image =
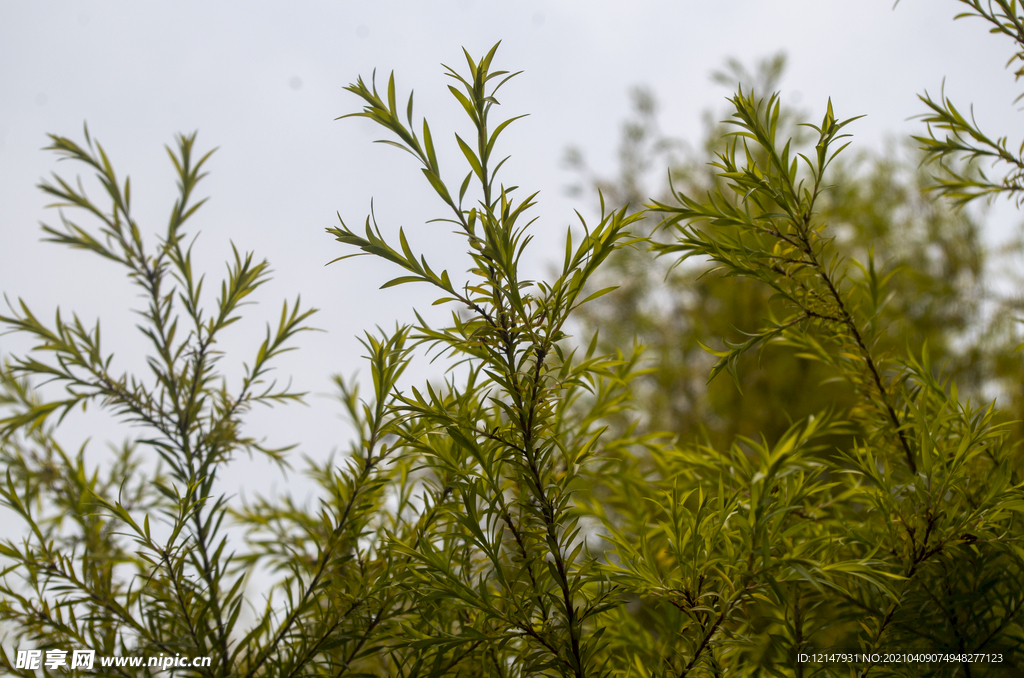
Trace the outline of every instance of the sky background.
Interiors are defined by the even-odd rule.
[[[446,179],[457,185],[466,172],[455,153],[453,131],[466,129],[457,103],[448,95],[442,63],[463,69],[462,47],[479,56],[501,39],[496,66],[524,72],[502,90],[500,116],[530,113],[504,134],[504,180],[540,194],[528,271],[542,276],[579,209],[592,217],[592,204],[568,196],[565,188],[577,178],[562,164],[567,145],[579,147],[596,170],[610,175],[632,85],[648,85],[658,96],[664,130],[696,144],[702,138],[702,111],[720,108],[727,92],[708,78],[730,56],[749,64],[782,50],[789,55],[782,100],[802,105],[819,122],[829,96],[839,117],[868,116],[851,126],[855,148],[881,149],[887,140],[921,131],[919,93],[944,89],[964,109],[972,102],[982,128],[1012,135],[1019,128],[1018,89],[1004,65],[1013,52],[1010,40],[989,35],[980,19],[952,20],[962,4],[948,0],[864,0],[496,2],[441,0],[433,2],[172,2],[1,2],[0,21],[0,289],[12,300],[22,297],[41,318],[51,318],[57,306],[90,321],[100,317],[117,369],[143,371],[143,346],[134,333],[136,299],[121,270],[93,255],[40,242],[39,221],[58,221],[35,186],[50,171],[78,172],[43,150],[50,132],[81,140],[83,121],[106,149],[120,175],[131,174],[136,217],[151,235],[164,225],[174,198],[174,173],[163,149],[177,133],[198,130],[198,149],[218,148],[198,195],[211,197],[189,232],[201,231],[195,260],[214,290],[232,243],[270,259],[276,274],[223,344],[226,370],[233,376],[258,347],[264,321],[275,319],[281,299],[302,295],[303,303],[321,308],[313,323],[325,331],[300,337],[300,349],[279,363],[278,375],[310,393],[310,405],[257,411],[249,429],[318,459],[345,446],[348,434],[330,398],[329,374],[352,374],[362,367],[357,337],[366,329],[413,320],[413,306],[441,318],[428,291],[410,286],[377,290],[394,273],[367,257],[324,266],[347,251],[323,232],[341,217],[353,227],[363,223],[371,198],[385,235],[404,226],[415,248],[456,277],[467,266],[445,225],[424,223],[444,213],[410,156],[371,142],[380,135],[368,120],[333,120],[360,107],[343,86],[376,70],[382,86],[394,69],[402,100],[414,87],[418,114],[429,117]],[[68,443],[93,434],[95,449],[132,433],[94,418],[94,410],[67,420]],[[225,482],[250,494],[278,484],[261,466],[242,466]],[[994,211],[990,242],[1006,237],[1018,218],[1005,206]],[[0,335],[0,354],[23,351],[24,339]],[[420,360],[409,379],[437,376],[438,368]]]

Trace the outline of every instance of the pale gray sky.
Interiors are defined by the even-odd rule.
[[[411,304],[429,311],[430,294],[410,286],[378,291],[391,272],[364,258],[323,267],[344,250],[324,233],[339,213],[352,225],[361,224],[373,196],[379,222],[388,235],[404,225],[414,243],[459,274],[464,260],[446,252],[445,226],[423,222],[443,213],[409,156],[370,142],[379,136],[368,121],[333,121],[359,105],[342,87],[376,68],[381,80],[394,68],[402,92],[415,87],[418,113],[429,116],[436,140],[452,141],[459,110],[447,93],[441,63],[462,67],[462,45],[476,56],[501,39],[497,66],[525,72],[503,90],[502,114],[531,113],[505,135],[505,181],[541,191],[532,270],[541,272],[578,206],[563,191],[573,177],[560,164],[566,145],[578,145],[599,170],[610,172],[631,85],[648,84],[661,98],[664,128],[688,140],[700,140],[702,110],[719,106],[726,92],[710,83],[707,75],[731,55],[748,63],[784,49],[791,65],[782,86],[785,101],[799,101],[818,120],[830,95],[839,116],[868,115],[851,127],[856,148],[880,147],[886,134],[905,135],[921,128],[908,118],[923,111],[916,94],[945,88],[964,108],[972,101],[982,126],[1008,135],[1018,129],[1013,76],[1002,68],[1013,51],[1009,40],[990,36],[980,20],[951,20],[963,5],[953,0],[904,0],[894,9],[891,0],[797,0],[486,2],[477,0],[429,2],[2,2],[0,18],[0,291],[26,300],[39,316],[49,318],[57,305],[90,320],[99,315],[122,368],[143,369],[128,307],[135,301],[121,271],[91,255],[40,242],[39,220],[56,220],[34,185],[52,170],[73,171],[42,151],[47,131],[80,139],[83,120],[105,146],[120,174],[131,173],[138,216],[155,231],[163,225],[172,201],[173,173],[162,148],[178,132],[199,131],[199,148],[218,147],[200,194],[212,196],[191,227],[201,230],[198,261],[215,281],[233,242],[270,259],[277,274],[226,346],[236,364],[255,351],[262,322],[275,316],[281,298],[302,294],[304,302],[322,308],[314,323],[327,332],[304,336],[280,369],[302,389],[324,394],[329,373],[361,369],[356,335],[364,329],[411,320]],[[300,442],[302,451],[318,458],[345,441],[331,403],[314,397],[311,405],[257,413],[252,426],[279,443]],[[465,175],[450,149],[440,159],[452,179]],[[0,336],[0,353],[22,349],[24,341]],[[89,433],[95,426],[80,417],[70,421],[72,432]]]

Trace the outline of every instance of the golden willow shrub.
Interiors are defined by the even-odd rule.
[[[153,347],[146,365],[134,372],[113,373],[97,327],[59,315],[47,325],[22,303],[1,321],[35,339],[38,347],[4,369],[3,456],[7,474],[0,498],[26,524],[25,538],[3,542],[2,617],[9,647],[92,649],[103,655],[156,654],[212,657],[210,667],[174,669],[179,676],[557,676],[952,675],[965,665],[798,664],[796,655],[816,649],[999,653],[1003,663],[968,667],[973,675],[1016,675],[1024,664],[1020,612],[1024,602],[1020,515],[1024,503],[1006,434],[992,406],[968,402],[932,368],[924,346],[900,354],[876,348],[889,275],[873,262],[842,261],[815,210],[845,126],[829,108],[807,154],[776,138],[779,102],[741,92],[734,97],[736,135],[717,163],[723,183],[710,193],[652,206],[679,238],[662,255],[710,258],[725,275],[748,277],[772,289],[785,313],[768,317],[747,342],[721,350],[715,372],[729,369],[742,353],[773,341],[818,362],[857,391],[856,404],[803,418],[775,439],[738,438],[733,445],[682,444],[645,428],[631,398],[630,383],[644,368],[640,353],[600,355],[596,341],[573,343],[569,325],[579,306],[609,291],[586,285],[617,248],[642,245],[629,231],[641,216],[604,208],[599,222],[567,235],[560,270],[549,281],[522,278],[535,197],[499,180],[498,135],[513,119],[492,123],[496,92],[512,75],[491,68],[497,47],[453,76],[452,93],[466,112],[468,131],[454,137],[467,165],[455,184],[440,169],[429,124],[415,122],[411,95],[401,108],[393,76],[383,94],[361,80],[347,88],[365,103],[359,115],[380,124],[391,143],[411,153],[440,200],[439,221],[466,241],[467,274],[454,277],[415,252],[403,232],[387,234],[370,216],[363,229],[330,228],[345,256],[370,255],[397,273],[384,287],[416,282],[432,286],[453,314],[440,328],[424,322],[364,336],[374,393],[363,401],[354,385],[338,380],[341,401],[359,430],[345,460],[313,463],[308,471],[323,489],[317,506],[284,496],[233,507],[217,488],[238,452],[255,451],[286,464],[284,451],[266,448],[243,433],[250,406],[299,398],[266,382],[268,365],[305,326],[310,312],[287,304],[234,389],[221,374],[216,339],[267,275],[266,264],[235,252],[217,298],[209,304],[193,267],[183,226],[198,206],[190,197],[202,173],[187,136],[172,153],[181,189],[167,230],[148,247],[131,213],[129,182],[120,183],[100,145],[54,137],[53,149],[95,171],[111,205],[101,208],[77,185],[58,178],[43,187],[63,205],[99,220],[98,232],[66,218],[50,238],[122,264],[146,298],[140,329]],[[55,432],[64,413],[90,401],[141,431],[112,461],[97,468],[59,446]],[[427,353],[447,369],[443,381],[397,388],[407,361]],[[49,401],[29,387],[30,377],[64,386],[64,396]],[[255,573],[275,578],[271,596],[245,587]],[[5,671],[33,676],[4,651]],[[107,669],[114,675],[150,675],[141,669]],[[243,544],[229,523],[247,530]]]
[[[488,118],[505,73],[491,69],[494,49],[477,63],[467,55],[468,73],[452,91],[471,119],[473,146],[456,137],[471,170],[455,198],[441,177],[428,124],[413,132],[412,100],[405,109],[410,128],[398,115],[393,77],[385,99],[361,81],[349,88],[367,102],[363,115],[382,123],[418,159],[468,246],[470,275],[461,285],[414,254],[403,233],[395,250],[368,220],[364,238],[343,225],[330,231],[340,241],[405,269],[384,287],[419,280],[434,285],[456,310],[449,328],[418,324],[365,338],[375,390],[372,399],[361,401],[355,388],[339,380],[341,399],[361,433],[343,464],[315,463],[309,471],[325,490],[322,505],[310,507],[290,498],[232,507],[215,486],[239,451],[261,452],[284,464],[284,451],[265,448],[243,433],[244,416],[253,404],[295,400],[301,396],[266,383],[267,367],[304,326],[311,312],[286,304],[276,331],[269,330],[237,390],[218,372],[217,336],[238,318],[238,307],[267,279],[267,264],[236,252],[218,297],[207,308],[201,275],[194,273],[184,225],[201,203],[190,202],[206,157],[194,160],[192,137],[181,138],[173,157],[181,191],[166,232],[148,249],[131,211],[131,182],[120,183],[101,145],[55,137],[51,149],[94,170],[111,206],[99,207],[80,185],[58,178],[42,187],[66,209],[80,209],[99,221],[98,234],[62,215],[63,229],[46,228],[51,239],[122,264],[148,299],[140,328],[154,350],[140,372],[114,373],[97,327],[58,314],[49,326],[22,303],[0,321],[39,342],[28,355],[14,358],[4,372],[5,402],[11,413],[2,421],[7,483],[0,496],[28,527],[25,539],[6,541],[2,615],[16,647],[91,649],[105,656],[136,654],[211,656],[211,667],[178,669],[200,675],[440,675],[453,672],[591,673],[601,634],[596,618],[619,597],[586,549],[572,500],[584,464],[598,451],[604,413],[621,407],[632,360],[571,349],[564,325],[576,307],[605,292],[584,293],[586,283],[611,252],[629,242],[625,210],[611,211],[581,238],[567,233],[563,271],[554,281],[534,282],[519,278],[533,196],[518,200],[496,178],[495,142],[511,120],[492,126]],[[55,427],[68,411],[91,401],[144,431],[103,472],[86,466],[84,452],[68,454],[55,442]],[[461,366],[446,383],[397,392],[395,385],[415,347],[434,348]],[[246,582],[259,567],[278,576],[272,598],[246,592]],[[28,387],[28,377],[43,377],[64,387],[64,397],[47,401]],[[250,531],[244,552],[224,529],[231,521]],[[7,670],[32,674],[4,653]],[[159,472],[146,472],[154,452],[163,463]],[[473,206],[462,207],[474,178]]]
[[[1000,394],[999,409],[1017,419],[1022,360],[1016,347],[1022,303],[992,290],[994,279],[1021,250],[1021,243],[1008,244],[995,251],[985,248],[983,222],[973,210],[962,210],[927,188],[935,184],[910,138],[881,152],[857,150],[857,145],[837,157],[829,168],[831,188],[816,203],[817,217],[829,224],[838,256],[865,260],[873,248],[888,273],[899,266],[901,274],[887,278],[888,300],[876,322],[887,326],[876,347],[882,351],[927,343],[932,361],[957,382],[962,395]],[[709,439],[714,445],[729,445],[735,436],[779,438],[793,421],[820,411],[824,400],[843,410],[857,399],[848,382],[832,380],[827,368],[777,344],[739,357],[734,373],[741,386],[726,378],[705,381],[716,359],[701,346],[743,340],[745,332],[755,331],[766,307],[778,305],[770,288],[745,278],[702,275],[713,263],[694,258],[681,265],[671,257],[654,258],[648,249],[621,249],[602,270],[600,284],[619,284],[618,291],[580,309],[585,334],[600,328],[601,351],[643,343],[650,370],[633,383],[637,406],[651,426],[674,433],[685,441]],[[647,195],[660,202],[672,202],[669,186],[688,195],[702,195],[719,181],[714,154],[727,148],[727,124],[707,124],[703,140],[691,148],[661,132],[653,94],[635,94],[634,111],[620,132],[619,169],[609,177],[595,176],[580,159],[575,164],[596,198],[598,188],[609,202],[642,205]],[[735,92],[738,84],[758,92],[777,91],[783,62],[778,56],[749,70],[735,63],[715,77]],[[808,128],[797,126],[806,114],[782,104],[776,134],[800,146],[809,142]],[[670,230],[657,230],[657,215],[651,211],[635,229],[665,244],[674,240]],[[732,110],[722,106],[705,112],[705,120],[728,118]],[[997,289],[1008,289],[1005,277]]]
[[[961,401],[955,385],[936,376],[926,346],[897,353],[879,351],[879,316],[887,297],[886,279],[870,256],[866,262],[843,261],[815,209],[848,121],[836,120],[830,104],[821,124],[811,127],[819,139],[807,155],[775,137],[780,102],[741,92],[733,98],[733,140],[716,164],[724,187],[700,197],[676,193],[677,205],[658,203],[652,207],[678,235],[676,243],[659,247],[664,254],[707,257],[721,274],[750,278],[770,288],[785,314],[767,317],[745,342],[712,351],[720,358],[711,375],[732,368],[741,354],[774,341],[826,366],[831,374],[850,383],[861,397],[847,413],[823,413],[824,422],[852,433],[850,447],[815,449],[812,434],[825,431],[815,418],[799,424],[774,444],[741,439],[727,456],[705,447],[672,471],[691,480],[685,490],[700,493],[719,483],[718,502],[732,501],[738,510],[728,520],[749,511],[747,520],[754,535],[739,553],[747,562],[702,605],[688,598],[708,580],[686,576],[683,557],[668,537],[663,547],[680,580],[671,593],[652,585],[650,596],[661,597],[706,628],[727,622],[736,605],[744,607],[744,622],[722,636],[722,665],[774,667],[805,647],[874,652],[998,652],[1006,663],[990,668],[997,675],[1013,675],[1021,663],[1022,552],[1018,543],[1021,493],[1015,479],[1007,426],[998,424],[994,406]],[[658,551],[631,553],[626,575],[658,581],[646,568],[658,561]],[[921,667],[864,666],[858,673],[921,675]],[[965,667],[937,664],[927,668],[939,675]],[[751,581],[752,591],[740,590],[735,581]]]

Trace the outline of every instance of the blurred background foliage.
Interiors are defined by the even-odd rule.
[[[1006,263],[1019,262],[1023,241],[1018,237],[996,252],[986,247],[984,206],[960,209],[932,191],[935,184],[914,141],[892,141],[881,152],[850,149],[830,167],[832,187],[817,206],[842,257],[866,262],[871,254],[880,270],[894,274],[888,281],[890,296],[879,323],[886,328],[879,349],[885,353],[928,344],[934,363],[956,382],[962,393],[987,399],[997,397],[1002,415],[1015,421],[1024,415],[1019,324],[1022,302],[997,291],[1018,282]],[[723,340],[740,341],[775,304],[769,290],[747,279],[706,275],[711,265],[690,260],[682,264],[639,247],[620,251],[604,269],[605,283],[620,285],[618,290],[581,309],[582,336],[597,331],[606,350],[630,349],[635,340],[644,346],[649,372],[637,381],[638,404],[651,428],[673,432],[683,441],[708,440],[718,446],[731,444],[737,435],[777,439],[790,425],[832,403],[840,410],[851,406],[855,397],[849,384],[832,380],[832,374],[819,364],[775,344],[741,358],[737,383],[725,377],[707,382],[715,359],[701,345],[720,347]],[[639,86],[631,92],[632,115],[621,127],[617,170],[610,176],[592,170],[580,148],[567,149],[566,162],[579,176],[570,192],[641,210],[651,199],[670,202],[669,183],[682,193],[697,196],[722,185],[710,163],[726,145],[726,107],[704,111],[704,136],[694,145],[662,131],[656,93]],[[780,52],[749,67],[733,59],[710,76],[733,93],[737,87],[760,94],[779,91],[785,72],[786,56]],[[796,105],[782,105],[779,135],[806,143],[811,133],[797,124],[807,116]],[[649,215],[636,229],[662,243],[671,237],[656,230],[657,218]]]

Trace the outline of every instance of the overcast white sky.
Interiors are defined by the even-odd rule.
[[[894,9],[891,0],[673,0],[518,2],[440,0],[433,2],[2,2],[0,15],[0,291],[26,300],[40,317],[51,317],[56,305],[90,320],[100,316],[123,369],[143,370],[138,343],[129,340],[135,320],[126,310],[135,300],[120,271],[96,257],[40,242],[39,220],[55,221],[35,183],[57,167],[53,156],[42,151],[48,131],[80,139],[83,120],[105,146],[120,174],[131,174],[137,214],[154,232],[163,225],[173,199],[173,175],[162,146],[177,133],[199,130],[199,148],[219,147],[200,193],[212,196],[191,227],[201,231],[198,260],[214,280],[222,272],[230,241],[270,259],[277,274],[248,313],[252,323],[234,330],[236,364],[254,352],[259,339],[246,337],[277,313],[280,298],[302,294],[304,302],[323,309],[314,322],[326,332],[304,336],[279,372],[313,394],[328,392],[328,374],[360,369],[358,332],[412,319],[411,305],[428,310],[431,296],[410,286],[377,291],[390,272],[364,258],[323,267],[344,250],[323,232],[336,223],[336,210],[352,225],[362,223],[373,196],[378,220],[387,234],[404,226],[415,244],[459,273],[462,260],[446,251],[445,226],[423,222],[442,213],[409,156],[370,142],[379,135],[369,122],[333,119],[358,109],[356,98],[341,89],[360,75],[397,73],[400,91],[416,88],[417,111],[430,118],[435,140],[452,142],[459,108],[447,93],[441,63],[462,67],[462,45],[477,56],[501,39],[497,66],[525,72],[503,90],[502,114],[531,113],[505,135],[506,181],[540,192],[533,270],[541,272],[574,215],[564,188],[574,179],[560,164],[566,145],[580,146],[597,169],[612,172],[620,124],[629,112],[627,92],[635,84],[649,85],[661,99],[663,127],[684,139],[700,140],[702,110],[719,106],[725,92],[707,77],[729,55],[749,63],[783,49],[790,58],[782,95],[820,116],[830,95],[839,116],[868,115],[852,127],[856,148],[880,147],[886,135],[906,135],[921,128],[908,118],[923,111],[916,94],[941,87],[965,108],[972,101],[982,127],[1013,135],[1020,124],[1012,102],[1019,90],[1003,66],[1013,51],[1010,41],[988,35],[980,20],[951,20],[963,6],[954,0],[904,0]],[[253,426],[279,443],[300,442],[302,451],[318,458],[342,444],[345,433],[327,399],[313,397],[311,406],[260,412]],[[454,180],[465,173],[449,150],[440,164]],[[23,341],[0,336],[0,353],[21,350]],[[79,435],[95,428],[82,418],[70,424]]]

